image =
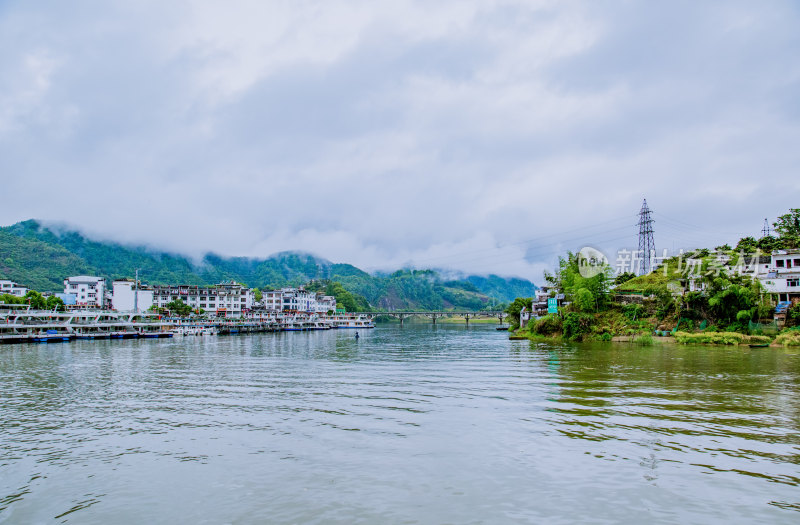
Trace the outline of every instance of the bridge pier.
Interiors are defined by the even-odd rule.
[[[469,314],[466,314],[464,315],[466,326],[469,326],[469,321],[470,317]]]
[[[431,314],[432,324],[436,324],[437,315],[435,314]]]

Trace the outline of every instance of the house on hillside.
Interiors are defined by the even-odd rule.
[[[767,273],[759,276],[759,279],[766,290],[770,293],[775,295],[779,303],[788,303],[793,304],[800,303],[800,250],[795,249],[793,250],[781,250],[773,252]]]
[[[16,297],[24,297],[28,291],[28,288],[17,283],[9,280],[0,280],[0,295],[6,295],[4,294],[12,295]]]

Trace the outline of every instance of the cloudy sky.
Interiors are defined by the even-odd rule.
[[[653,210],[658,248],[710,246],[760,232],[764,220],[800,206],[800,4],[793,1],[648,2],[544,1],[273,1],[216,2],[0,2],[0,225],[31,218],[67,223],[100,238],[148,244],[178,252],[262,256],[284,250],[302,250],[372,270],[410,265],[522,276],[538,281],[557,253],[589,244],[606,249],[636,248],[636,215],[645,196]]]

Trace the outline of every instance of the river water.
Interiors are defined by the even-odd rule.
[[[657,346],[645,348],[619,344],[553,345],[507,340],[507,334],[485,326],[382,325],[356,340],[350,330],[133,341],[82,341],[53,345],[0,346],[0,523],[800,523],[800,358],[796,351],[769,348],[745,349]]]

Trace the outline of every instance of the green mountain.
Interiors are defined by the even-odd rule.
[[[389,274],[371,275],[349,264],[336,264],[306,253],[284,252],[267,258],[225,257],[209,252],[198,262],[182,255],[156,251],[144,246],[132,246],[92,240],[75,231],[55,229],[32,220],[0,228],[0,278],[7,278],[41,291],[63,291],[63,279],[68,276],[86,274],[102,276],[110,280],[132,276],[138,267],[143,281],[150,284],[212,284],[230,279],[260,289],[304,285],[314,280],[318,289],[329,289],[336,282],[360,304],[369,303],[374,309],[483,309],[499,302],[508,302],[519,296],[531,296],[536,288],[530,281],[514,278],[508,279],[496,276],[469,276],[446,280],[442,273],[432,270],[402,270]]]

